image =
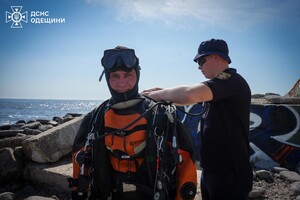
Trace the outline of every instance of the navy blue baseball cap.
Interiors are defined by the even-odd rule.
[[[214,54],[222,56],[225,60],[227,60],[230,65],[231,61],[231,60],[228,54],[229,54],[229,52],[227,44],[224,40],[218,39],[213,39],[205,41],[204,41],[199,45],[198,52],[194,59],[195,63],[201,57]]]

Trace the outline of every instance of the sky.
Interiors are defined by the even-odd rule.
[[[154,87],[173,87],[179,85],[189,85],[202,82],[206,79],[193,61],[200,43],[213,38],[218,39],[224,39],[228,44],[229,52],[232,62],[229,66],[236,69],[247,81],[253,94],[277,93],[284,96],[293,86],[300,77],[300,0],[294,0],[178,0],[42,0],[0,0],[0,98],[43,99],[66,99],[103,100],[111,97],[104,78],[100,83],[98,80],[103,68],[100,61],[103,55],[103,51],[120,45],[135,49],[136,54],[140,61],[141,71],[139,86],[140,91]],[[10,6],[23,6],[20,12],[24,18],[20,23],[23,28],[12,28],[13,22],[7,17],[19,14]]]

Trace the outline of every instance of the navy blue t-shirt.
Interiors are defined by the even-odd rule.
[[[236,69],[228,68],[216,77],[204,82],[211,90],[213,94],[213,100],[209,102],[205,102],[207,108],[206,112],[202,115],[201,126],[200,161],[200,164],[203,169],[214,173],[223,174],[232,170],[236,171],[237,176],[243,177],[248,176],[250,172],[252,172],[249,160],[250,153],[249,152],[249,141],[248,137],[249,129],[250,107],[251,99],[251,91],[245,79],[236,72]]]

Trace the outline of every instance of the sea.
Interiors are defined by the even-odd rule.
[[[0,125],[13,124],[20,120],[24,120],[26,122],[31,121],[29,120],[46,119],[50,120],[54,117],[63,117],[70,113],[81,114],[86,114],[99,105],[103,102],[99,100],[63,100],[41,99],[0,99]]]

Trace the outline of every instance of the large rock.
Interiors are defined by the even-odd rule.
[[[268,102],[276,104],[300,104],[300,97],[287,97],[283,96],[271,95],[267,95],[269,96],[265,96],[265,98]]]
[[[72,163],[71,162],[71,155],[63,158],[56,163],[40,164],[34,163],[30,163],[26,166],[24,174],[24,177],[34,183],[42,187],[55,191],[70,193],[71,189],[68,186],[68,184],[67,179],[71,177],[72,177],[73,167]],[[199,181],[198,182],[197,189],[197,193],[195,199],[196,200],[201,200],[200,186]],[[200,170],[197,170],[197,180],[199,180],[200,180],[201,172]]]
[[[296,182],[300,182],[300,175],[297,173],[293,171],[283,171],[279,173],[280,177],[285,180],[291,183]]]
[[[17,134],[21,134],[25,131],[22,129],[18,130],[0,130],[0,139],[2,139],[8,137],[13,137],[19,135]]]
[[[40,134],[34,136],[22,142],[22,145],[25,156],[29,159],[35,162],[42,163],[55,162],[64,156],[71,152],[72,147],[74,139],[82,119],[85,116],[83,115],[74,119],[55,127],[44,132]]]
[[[14,193],[10,192],[3,192],[5,193],[1,193],[0,196],[0,200],[14,200],[15,198],[15,197]]]
[[[72,171],[73,169],[71,161],[71,156],[67,156],[55,163],[42,164],[34,163],[30,163],[26,165],[24,172],[24,178],[29,180],[37,185],[39,185],[50,190],[58,191],[63,192],[67,192],[71,190],[68,187],[68,183],[67,179],[71,177],[72,175]]]
[[[252,191],[249,193],[249,197],[250,199],[257,198],[265,194],[266,193],[266,189],[265,189],[262,187],[253,187]]]
[[[256,171],[256,174],[260,180],[264,180],[268,182],[273,182],[274,180],[271,172],[270,172],[266,170],[258,170],[260,171]]]
[[[288,93],[287,95],[286,93],[286,96],[293,97],[300,97],[300,79],[298,79],[298,80],[293,87]]]
[[[3,183],[3,181],[6,181],[11,179],[20,177],[22,174],[22,163],[15,158],[14,153],[12,148],[2,148],[4,149],[0,149],[0,160],[1,158],[0,167],[0,179],[2,182],[0,183]],[[4,161],[6,162],[3,162]]]
[[[25,134],[20,134],[20,136],[12,137],[11,137],[0,139],[0,149],[8,147],[13,148],[14,148],[18,146],[22,146],[22,142],[25,141],[25,140],[30,138],[32,136],[23,135]]]
[[[300,182],[294,182],[293,184],[292,182],[291,189],[291,190],[294,196],[299,196],[300,194]]]

